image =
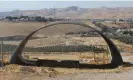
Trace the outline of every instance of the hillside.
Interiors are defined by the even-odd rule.
[[[45,25],[47,23],[41,22],[8,22],[0,21],[0,37],[10,36],[19,35],[27,35],[33,31]],[[84,27],[76,25],[70,24],[57,24],[59,25],[54,25],[54,27],[50,27],[43,29],[36,33],[37,36],[46,34],[44,35],[49,36],[56,34],[56,35],[59,34],[63,35],[64,34],[71,32],[78,32],[82,31],[80,32],[91,30],[91,29]],[[91,24],[90,22],[89,24]]]
[[[58,18],[82,18],[89,19],[87,18],[96,19],[111,18],[113,19],[118,18],[133,18],[133,7],[122,7],[110,8],[106,7],[94,8],[82,8],[75,6],[69,6],[71,7],[63,8],[52,8],[46,9],[46,8],[39,10],[15,10],[8,12],[0,12],[0,17],[11,16],[18,16],[22,15],[35,16],[53,17]]]

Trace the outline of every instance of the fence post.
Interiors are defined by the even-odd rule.
[[[130,30],[131,42],[132,48],[133,46],[133,33],[131,29],[133,28],[130,28]],[[133,53],[133,48],[131,51],[132,55]]]
[[[132,47],[133,47],[133,33],[132,31],[131,35]],[[133,53],[133,49],[132,50],[132,55]]]
[[[1,67],[3,67],[3,41],[1,41]]]

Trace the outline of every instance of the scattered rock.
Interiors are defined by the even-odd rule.
[[[34,73],[37,71],[30,66],[23,66],[23,68],[22,66],[20,70],[23,72],[27,72]]]
[[[50,72],[49,75],[49,77],[54,78],[58,75],[57,74],[56,72]]]

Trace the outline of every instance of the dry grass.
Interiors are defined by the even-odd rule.
[[[133,58],[129,58],[129,60],[133,61]]]
[[[67,36],[62,36],[66,33],[71,32],[84,31],[88,31],[89,29],[89,31],[92,29],[82,27],[80,26],[69,24],[59,24],[61,25],[56,25],[52,27],[44,28],[46,29],[41,30],[34,35],[32,36],[36,36],[40,35],[44,36],[48,36],[49,37],[45,38],[29,40],[27,44],[26,45],[26,46],[35,47],[43,47],[48,45],[65,44],[68,42],[73,42],[73,43],[75,42],[80,44],[91,45],[107,45],[105,41],[104,41],[102,37],[88,37],[84,38],[71,36],[68,37],[67,35],[68,38],[65,37]],[[0,36],[4,36],[19,35],[27,35],[31,32],[45,25],[45,23],[37,22],[4,22],[0,21]],[[122,50],[126,51],[130,51],[132,50],[132,46],[127,44],[122,43],[117,40],[113,40],[113,41],[116,45],[120,45]],[[4,44],[9,44],[16,45],[20,44],[20,42],[12,41],[5,41]],[[92,24],[89,22],[87,22],[87,24]]]
[[[12,80],[16,79],[17,80],[22,80],[18,78],[23,78],[21,77],[17,77],[20,76],[27,76],[32,77],[30,76],[39,77],[37,76],[41,77],[40,76],[46,77],[50,77],[54,78],[58,76],[62,76],[75,74],[84,73],[119,73],[126,72],[132,69],[133,68],[133,64],[132,66],[131,64],[127,62],[128,63],[125,63],[117,68],[113,69],[92,69],[86,68],[88,69],[83,68],[85,69],[77,68],[63,68],[55,67],[57,68],[51,67],[45,67],[41,66],[43,67],[31,66],[25,66],[21,65],[9,64],[9,57],[5,59],[7,59],[8,60],[3,59],[5,60],[5,64],[4,68],[0,68],[0,75],[4,75],[2,76],[6,79],[4,80]],[[90,54],[88,55],[84,53],[85,54],[77,54],[75,55],[75,53],[71,53],[71,55],[70,54],[70,53],[68,54],[73,58],[72,56],[77,56],[81,58],[93,58],[93,55]],[[59,57],[61,56],[63,55],[61,55],[59,56],[59,54],[55,57],[61,58]],[[54,54],[52,54],[49,56],[47,56],[47,58],[50,57],[52,55]],[[102,64],[104,63],[100,63],[98,64]],[[63,57],[64,56],[65,56],[64,54]],[[97,64],[96,62],[95,64]],[[93,63],[94,65],[94,62]]]
[[[43,22],[8,22],[0,21],[0,36],[4,36],[19,35],[26,35],[35,30],[45,25],[47,23]],[[69,24],[59,24],[61,25],[57,25],[47,28],[44,29],[39,31],[39,32],[36,33],[39,34],[51,35],[58,34],[64,34],[72,31],[76,32],[75,31],[77,32],[78,31],[87,31],[91,29],[83,27],[77,25]]]
[[[1,67],[0,69],[0,73],[8,73],[8,72],[12,74],[13,73],[23,73],[39,75],[48,75],[50,77],[55,77],[56,75],[73,74],[86,72],[90,72],[92,73],[97,72],[95,73],[100,72],[113,72],[120,73],[118,72],[130,71],[128,70],[132,69],[132,65],[131,65],[128,63],[126,63],[119,67],[114,69],[84,69],[68,68],[57,68],[43,67],[29,66],[15,65],[9,64],[9,61],[10,55],[7,57],[9,58],[4,58],[5,62],[4,60],[5,65],[3,69]],[[34,23],[26,22],[20,23],[4,22],[0,22],[0,36],[6,36],[23,34],[26,35],[30,32],[42,26],[43,25],[45,24],[43,23]],[[82,59],[92,59],[92,61],[90,61],[91,64],[94,63],[93,56],[92,54],[82,54],[78,53],[80,54],[72,54],[70,55],[66,54],[65,56],[65,54],[53,56],[53,54],[51,55],[47,55],[43,54],[43,58],[41,54],[41,56],[37,56],[37,57],[39,57],[43,59],[59,59],[61,60],[66,58],[67,59],[81,60]],[[101,43],[104,44],[106,43],[102,41],[104,40],[98,37],[88,38],[83,39],[76,37],[77,38],[73,37],[75,38],[71,38],[72,40],[83,41],[84,43],[89,45],[90,43],[99,44],[97,43],[99,42],[103,42]],[[55,32],[61,31],[62,33],[65,29],[67,32],[72,28],[67,28],[63,29],[57,30]],[[99,56],[101,61],[103,57],[101,56],[103,55],[98,56],[97,54],[97,59],[99,59]],[[39,42],[38,40],[34,40],[32,44],[33,46],[33,43]],[[53,34],[55,33],[52,33],[54,29],[53,27],[51,31],[52,32],[48,32]],[[94,43],[94,40],[97,40],[98,42],[96,42]],[[36,56],[36,55],[34,56],[30,56],[32,59],[32,57],[36,57]],[[48,41],[47,39],[44,44]],[[101,63],[98,64],[102,64],[102,60],[101,62]],[[91,40],[91,41],[88,40],[92,39]],[[75,29],[74,27],[73,30]],[[81,28],[76,28],[79,29]],[[107,58],[106,56],[105,59]],[[66,26],[68,26],[67,24]],[[10,26],[10,30],[9,28]],[[38,34],[40,34],[39,32]],[[51,40],[53,40],[52,38]],[[18,42],[17,44],[19,44]],[[6,57],[6,55],[4,56]]]
[[[34,22],[6,22],[0,21],[0,36],[4,36],[2,37],[8,36],[21,35],[26,35],[30,33],[32,31],[37,29],[45,24],[46,23]]]
[[[85,69],[71,68],[57,68],[43,67],[28,66],[14,65],[9,64],[11,65],[7,65],[2,69],[0,69],[0,73],[2,72],[11,73],[9,72],[14,73],[24,73],[29,74],[42,75],[46,75],[50,77],[56,77],[58,75],[63,75],[72,74],[83,73],[87,72],[92,73],[111,73],[109,72],[115,73],[119,73],[131,70],[133,67],[133,65],[129,64],[131,63],[124,63],[123,65],[117,68],[113,69]]]
[[[67,74],[71,74],[82,73],[86,72],[95,73],[106,73],[107,72],[108,73],[113,72],[118,73],[128,71],[132,69],[133,68],[133,64],[132,66],[130,63],[126,63],[117,68],[113,69],[82,69],[68,68],[55,68],[55,70],[56,70],[60,73]]]
[[[94,53],[90,52],[55,52],[53,53],[47,52],[47,54],[39,53],[34,53],[34,56],[33,53],[24,53],[23,56],[28,59],[32,59],[30,60],[38,58],[39,59],[55,60],[59,61],[66,60],[76,60],[82,62],[80,63],[95,64],[105,64],[110,63],[110,57],[104,53],[101,53],[95,54],[95,58],[94,55]]]
[[[55,68],[45,67],[41,67],[29,66],[15,65],[9,64],[9,60],[10,59],[6,58],[8,60],[3,59],[6,61],[4,62],[5,64],[4,68],[0,70],[0,72],[19,72],[19,73],[23,72],[26,73],[24,72],[29,73],[35,73],[39,74],[50,73],[51,69],[53,69],[52,71],[56,73],[63,74],[72,74],[86,72],[118,72],[116,73],[121,72],[127,71],[131,69],[132,69],[132,65],[129,63],[125,63],[119,67],[114,69],[86,69],[70,68]],[[70,56],[70,52],[68,56],[67,56],[64,54],[58,54],[55,56],[54,54],[54,58],[55,57],[59,59],[60,58],[62,57],[60,56],[65,56],[69,58],[70,59],[69,57],[72,56],[70,57],[76,59],[78,58],[83,59],[87,58],[85,59],[92,59],[93,57],[93,55],[92,54],[86,55],[88,54],[76,54],[78,55],[71,54]],[[43,58],[43,59],[46,58],[52,59],[53,57],[52,58],[53,54],[49,55],[45,55]],[[97,64],[97,62],[95,63],[94,60],[88,64]],[[102,55],[97,56],[100,58],[99,56],[101,56],[102,59]],[[103,64],[102,62],[99,64]]]

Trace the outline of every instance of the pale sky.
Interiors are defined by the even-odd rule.
[[[0,0],[0,12],[8,11],[17,10],[15,9],[24,10],[36,10],[46,8],[53,8],[55,6],[57,8],[62,8],[72,6],[78,6],[82,8],[93,8],[106,6],[107,7],[133,7],[133,1],[4,1]]]

